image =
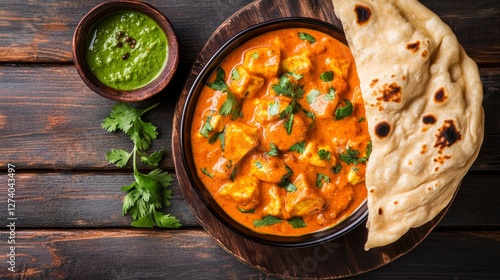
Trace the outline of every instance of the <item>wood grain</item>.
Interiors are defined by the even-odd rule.
[[[367,232],[365,227],[359,226],[348,233],[336,239],[314,246],[303,248],[287,248],[267,246],[246,237],[223,224],[209,209],[190,185],[189,176],[182,162],[182,157],[179,144],[181,130],[180,123],[183,106],[187,99],[187,95],[191,86],[203,67],[214,53],[230,38],[244,28],[260,22],[277,18],[295,16],[308,17],[312,15],[316,18],[329,22],[340,27],[339,22],[330,12],[332,8],[332,2],[304,1],[300,3],[300,10],[298,2],[282,0],[274,1],[272,6],[269,1],[261,0],[253,3],[240,10],[226,21],[214,32],[196,60],[182,92],[174,116],[173,137],[174,161],[179,182],[183,186],[182,191],[189,206],[204,228],[228,251],[241,260],[260,270],[282,277],[300,278],[305,277],[332,278],[351,276],[380,267],[403,255],[418,245],[439,222],[448,208],[444,209],[435,219],[420,227],[412,229],[396,242],[386,246],[365,251],[361,240],[366,240]],[[300,264],[303,259],[314,254],[320,246],[327,247],[331,246],[343,249],[331,251],[326,260],[336,260],[335,266],[319,266],[309,274],[303,276],[304,270],[290,269],[283,266],[294,266]],[[255,256],[255,251],[262,252],[260,256]],[[276,263],[276,259],[281,259],[281,264]]]
[[[153,231],[124,229],[82,230],[17,230],[16,235],[16,272],[15,276],[5,269],[0,270],[0,279],[37,279],[223,279],[276,279],[239,262],[220,248],[214,240],[202,230],[179,230],[171,231],[157,230]],[[490,258],[500,251],[500,233],[485,231],[447,231],[433,233],[413,251],[384,267],[351,279],[363,279],[367,276],[371,279],[497,279],[500,274],[500,262],[498,258]],[[286,267],[304,278],[311,277],[320,267],[337,265],[336,260],[326,259],[330,253],[339,250],[339,247],[318,248],[315,254],[301,258],[295,267]],[[4,230],[0,230],[0,239],[5,241],[8,233]],[[0,262],[4,264],[7,260],[7,253],[0,255]],[[255,251],[255,256],[259,258],[263,252]]]
[[[103,1],[96,0],[66,1],[63,6],[56,0],[39,1],[17,0],[3,0],[0,9],[0,17],[2,21],[0,28],[0,34],[6,34],[0,37],[0,62],[17,63],[33,62],[40,63],[64,63],[71,62],[71,38],[79,20],[94,6]],[[458,0],[451,5],[446,1],[423,0],[421,2],[440,16],[445,23],[449,24],[466,50],[476,62],[488,64],[500,62],[500,29],[490,27],[500,25],[500,20],[498,16],[500,9],[496,0],[480,0],[476,1]],[[159,0],[148,0],[144,2],[154,5],[169,18],[178,34],[179,43],[182,49],[181,62],[192,62],[207,39],[217,26],[243,6],[252,2],[251,0],[216,1],[216,0],[195,1],[173,0],[168,2]],[[275,4],[272,0],[268,0],[263,3],[269,11],[277,11],[279,4]],[[297,12],[302,3],[296,0],[297,8],[292,12]],[[475,30],[490,30],[486,34]],[[332,14],[331,10],[323,13]],[[4,7],[10,7],[7,11]]]
[[[122,147],[131,150],[131,142],[121,133],[111,134],[100,128],[102,121],[109,113],[115,102],[101,97],[86,87],[72,66],[45,65],[41,66],[0,66],[0,132],[0,141],[2,145],[2,157],[0,157],[0,165],[4,165],[7,161],[12,161],[24,169],[77,169],[81,170],[96,168],[108,170],[117,169],[105,162],[105,154],[109,149]],[[481,68],[481,77],[484,83],[485,96],[483,104],[486,118],[485,125],[486,135],[482,150],[471,170],[500,170],[500,150],[498,146],[500,134],[500,71],[496,68]],[[172,124],[176,99],[189,69],[184,64],[174,78],[176,80],[157,96],[150,100],[132,105],[145,107],[159,101],[163,104],[152,112],[145,115],[144,119],[157,125],[160,133],[159,139],[154,142],[153,149],[165,148],[170,152],[172,148],[171,138]],[[162,164],[163,168],[174,169],[171,153],[167,154]],[[53,82],[59,80],[64,76],[64,82]]]
[[[49,228],[125,228],[130,226],[131,216],[122,217],[121,212],[124,194],[121,190],[121,186],[130,184],[133,178],[130,172],[54,172],[39,173],[19,171],[16,178],[19,191],[15,197],[19,207],[16,213],[19,220],[18,227],[24,229]],[[455,227],[462,228],[484,227],[500,228],[500,211],[491,212],[487,209],[496,209],[500,198],[500,194],[497,190],[500,177],[493,174],[482,174],[470,173],[465,177],[457,195],[447,214],[438,226],[445,228]],[[170,213],[180,219],[184,228],[200,227],[199,223],[191,212],[181,193],[181,188],[175,175],[174,182],[170,188],[173,192],[172,206],[164,209],[164,213]],[[7,209],[7,200],[0,200],[0,209]],[[1,210],[0,219],[5,220],[7,213]]]

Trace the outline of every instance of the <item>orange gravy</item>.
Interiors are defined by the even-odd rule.
[[[359,82],[354,62],[349,48],[329,35],[311,29],[291,28],[264,33],[248,41],[232,52],[212,75],[198,98],[190,133],[194,160],[200,179],[220,206],[237,222],[257,232],[283,236],[299,236],[331,227],[348,217],[367,197],[364,177],[366,164],[371,148],[363,102],[359,89]]]

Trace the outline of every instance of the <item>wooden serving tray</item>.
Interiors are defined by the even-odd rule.
[[[291,278],[339,278],[351,276],[372,270],[388,263],[408,252],[422,241],[440,221],[448,209],[448,206],[434,219],[428,223],[418,228],[412,229],[398,241],[390,245],[365,251],[364,247],[367,237],[367,230],[364,222],[354,229],[341,237],[321,244],[302,248],[294,248],[276,247],[262,244],[247,238],[229,229],[210,212],[195,190],[190,184],[186,170],[183,165],[180,144],[180,124],[183,108],[190,89],[199,73],[217,50],[234,35],[246,28],[265,21],[287,17],[305,17],[317,19],[331,23],[342,29],[340,21],[334,14],[334,8],[332,2],[327,0],[257,0],[237,12],[222,23],[209,39],[194,63],[178,101],[174,116],[172,143],[175,166],[178,180],[184,197],[193,213],[209,234],[228,252],[245,263],[263,272],[280,277]]]

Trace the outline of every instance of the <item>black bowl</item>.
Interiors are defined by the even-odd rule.
[[[185,103],[183,109],[180,127],[180,142],[183,167],[186,171],[190,185],[185,187],[193,187],[200,198],[204,202],[206,206],[221,222],[234,231],[242,235],[255,241],[269,245],[285,247],[299,247],[310,246],[336,238],[346,233],[356,227],[366,219],[368,212],[366,200],[347,218],[333,227],[305,235],[293,237],[262,234],[254,231],[240,224],[231,218],[218,204],[214,199],[198,177],[192,154],[190,139],[190,131],[192,119],[199,95],[202,89],[206,84],[210,76],[216,69],[221,62],[234,50],[248,40],[264,33],[274,30],[289,28],[306,28],[320,31],[333,37],[347,45],[346,39],[344,33],[332,24],[317,20],[308,18],[282,18],[257,24],[242,31],[233,37],[217,51],[203,68],[190,89]]]

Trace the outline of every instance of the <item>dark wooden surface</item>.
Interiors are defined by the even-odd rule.
[[[118,134],[110,134],[101,129],[100,125],[114,103],[95,94],[84,85],[73,66],[71,58],[71,38],[79,19],[99,1],[36,1],[2,0],[0,7],[0,167],[0,220],[7,225],[7,162],[16,165],[16,273],[9,272],[7,262],[9,229],[0,226],[0,279],[269,279],[274,278],[239,261],[220,247],[206,232],[190,212],[177,183],[173,185],[174,196],[173,205],[167,210],[182,220],[183,226],[180,230],[142,230],[129,227],[130,218],[121,216],[122,193],[119,187],[131,181],[130,169],[120,170],[106,163],[104,156],[107,150],[117,147],[130,148],[129,140]],[[479,65],[485,93],[486,136],[479,157],[465,178],[454,201],[445,217],[427,238],[413,250],[396,260],[376,270],[354,277],[354,279],[500,279],[500,143],[500,47],[500,5],[497,0],[480,0],[436,1],[421,1],[449,24],[468,53]],[[161,166],[174,174],[171,138],[173,116],[176,102],[193,63],[207,40],[220,24],[251,1],[247,0],[221,1],[156,0],[147,2],[154,5],[170,19],[177,33],[181,52],[179,68],[171,85],[160,95],[137,105],[142,107],[157,102],[162,104],[144,117],[159,126],[160,137],[154,147],[164,147],[169,151]],[[317,266],[333,265],[313,256],[298,264],[307,271]],[[307,2],[295,0],[298,9]],[[274,9],[273,1],[267,0],[265,4]]]

